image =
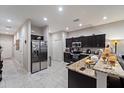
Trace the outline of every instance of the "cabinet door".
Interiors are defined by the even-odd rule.
[[[88,37],[86,37],[88,36],[84,37],[83,41],[84,43],[83,42],[84,47],[88,47]]]
[[[81,39],[79,37],[75,37],[74,39],[73,37],[73,42],[81,42],[79,40]]]
[[[93,47],[93,36],[88,36],[88,41],[87,44],[88,42],[88,47]]]
[[[72,60],[71,54],[69,53],[64,53],[64,62],[70,63]]]
[[[66,38],[66,47],[72,47],[72,38],[68,38],[67,40]]]
[[[92,38],[92,47],[96,47],[96,35],[93,35]]]
[[[100,40],[98,39],[100,39],[99,35],[96,35],[95,38],[95,47],[100,47],[100,43],[99,45]]]
[[[105,34],[101,34],[103,35],[97,35],[95,40],[96,42],[96,47],[105,47]]]
[[[84,40],[84,36],[80,36],[82,37],[79,37],[79,42],[81,42],[81,46],[84,47],[84,43],[85,45]]]
[[[105,34],[101,35],[100,43],[100,47],[105,47]]]

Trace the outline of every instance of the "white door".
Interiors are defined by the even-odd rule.
[[[62,44],[62,40],[56,40],[52,42],[52,47],[53,45],[52,50],[52,59],[55,61],[62,61],[63,59],[63,53]]]

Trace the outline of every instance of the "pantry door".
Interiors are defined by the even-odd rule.
[[[52,57],[54,58],[51,58],[55,61],[58,61],[59,62],[63,60],[63,53],[62,55],[63,51],[62,44],[62,40],[56,40],[52,42],[52,47],[53,45],[52,50]]]

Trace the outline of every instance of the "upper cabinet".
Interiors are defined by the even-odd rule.
[[[96,35],[95,39],[96,38],[95,40],[96,42],[96,47],[105,47],[105,34],[101,34],[103,35]]]
[[[99,35],[85,36],[78,37],[72,38],[70,38],[66,39],[66,47],[72,47],[72,42],[81,42],[82,43],[82,47],[95,47],[93,48],[97,47],[104,48],[105,46],[105,34],[101,34]]]
[[[76,37],[72,38],[73,42],[80,42],[80,38],[79,37]]]
[[[83,45],[87,43],[84,41],[86,41],[84,36],[80,36],[82,37],[79,37],[79,42],[81,42],[81,46],[84,47],[86,45]]]
[[[67,48],[72,47],[72,42],[73,42],[72,38],[67,38],[66,41],[66,47],[69,47]]]

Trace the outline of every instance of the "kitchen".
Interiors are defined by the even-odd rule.
[[[101,34],[99,35],[83,36],[72,38],[74,37],[70,38],[67,38],[66,41],[66,46],[67,48],[65,53],[64,54],[65,62],[69,62],[74,61],[74,62],[79,60],[83,58],[84,57],[88,56],[90,54],[98,54],[99,49],[103,49],[105,46],[105,34]],[[69,57],[65,57],[68,56],[69,56]],[[68,58],[70,57],[70,59]]]
[[[65,32],[57,33],[53,33],[53,37],[59,40],[60,40],[59,37],[61,36],[63,50],[63,59],[66,64],[68,69],[70,65],[70,69],[71,69],[71,65],[78,63],[78,61],[83,60],[83,58],[94,55],[98,56],[98,52],[102,50],[103,53],[104,48],[108,45],[110,45],[111,51],[113,53],[118,57],[118,61],[120,65],[119,69],[122,69],[119,71],[122,71],[121,73],[123,73],[123,59],[123,53],[124,55],[123,46],[123,38],[122,34],[123,32],[123,28],[120,27],[122,27],[124,22],[123,21],[119,21],[117,22],[110,23],[108,24],[104,24],[99,26],[91,27],[84,29],[76,31]],[[123,87],[123,75],[122,77],[118,77],[121,76],[117,74],[113,76],[112,77],[110,73],[110,77],[105,77],[104,76],[105,81],[104,83],[105,85],[101,87],[107,87],[107,85],[106,78],[108,78],[108,87]],[[89,86],[83,86],[87,84],[86,83],[85,81],[84,85],[77,84],[77,83],[72,84],[72,82],[81,82],[82,81],[78,81],[79,78],[77,77],[76,76],[75,74],[70,72],[70,77],[74,77],[72,78],[70,78],[70,82],[68,78],[68,87],[88,87],[97,87],[96,78],[95,76],[95,79],[93,78],[93,86],[87,85]],[[83,43],[81,42],[85,42],[84,45],[85,45],[86,43],[86,46],[82,47],[83,45],[82,45]],[[86,41],[87,42],[89,42],[89,45],[87,45]],[[69,86],[69,81],[70,83],[71,81],[70,85],[72,85],[72,86]],[[62,46],[57,45],[58,47],[58,48]],[[69,79],[69,71],[68,73],[68,77]],[[73,78],[78,78],[76,81],[75,79]],[[73,69],[75,72],[75,68],[72,68]],[[84,40],[86,39],[84,38],[90,38],[88,39]],[[99,56],[99,60],[100,58],[102,56]],[[108,70],[107,74],[109,72]],[[116,44],[117,42],[117,46]],[[76,48],[75,46],[76,44]],[[56,52],[55,50],[54,52]],[[73,76],[75,75],[75,77]]]
[[[81,32],[89,35],[84,37],[91,37],[103,36],[103,38],[101,37],[100,38],[95,40],[95,39],[92,38],[92,43],[89,44],[92,46],[85,47],[87,46],[81,47],[80,44],[82,43],[79,38],[82,37],[80,31],[78,32],[72,32],[70,35],[68,40],[68,38],[67,37],[66,42],[71,42],[70,47],[72,47],[73,43],[71,40],[69,41],[69,39],[72,39],[74,38],[71,36],[74,36],[79,39],[78,40],[77,43],[80,43],[78,47],[79,47],[81,51],[77,51],[78,56],[76,62],[74,59],[73,61],[73,56],[69,57],[65,55],[65,54],[66,53],[70,54],[74,52],[70,52],[68,46],[65,53],[64,53],[65,57],[64,55],[65,62],[69,63],[68,64],[67,66],[68,70],[68,87],[72,88],[77,87],[86,87],[84,88],[91,87],[89,88],[94,87],[104,88],[107,87],[109,88],[114,87],[115,88],[119,87],[123,87],[123,71],[124,67],[123,54],[119,53],[120,49],[117,47],[122,46],[123,39],[116,38],[114,39],[109,39],[112,35],[112,33],[110,37],[109,36],[108,32],[106,32],[102,32],[106,34],[100,34],[99,31],[95,32],[97,33],[95,34],[92,32],[91,31],[93,30],[97,28],[101,28],[99,30],[101,29],[101,31],[103,30],[104,31],[104,27],[106,31],[108,29],[109,29],[111,25],[116,24],[118,24],[118,22],[115,22],[115,23],[102,26],[99,26],[94,28],[84,29],[84,31],[86,32]],[[108,68],[106,67],[105,66],[103,61],[100,61],[103,59],[101,54],[99,54],[100,51],[103,55],[104,54],[104,50],[107,45],[109,45],[111,50],[111,53],[118,57],[117,58],[117,59],[115,67],[114,66],[115,72],[111,72],[114,70],[107,71],[107,68],[108,70],[110,65],[111,68],[111,66],[108,61],[107,64],[108,64]],[[87,65],[87,59],[94,60],[94,59],[96,60],[94,64],[91,61],[91,64],[88,64],[88,67],[84,65]],[[82,54],[86,56],[81,58],[80,57]],[[115,27],[110,30],[115,30],[116,27]],[[100,41],[97,45],[97,41],[97,40]],[[87,41],[91,41],[89,40],[87,39]],[[99,45],[102,45],[100,46],[96,46]],[[87,32],[85,31],[89,31],[89,32]],[[77,49],[76,47],[75,51]],[[89,68],[91,69],[86,69]],[[78,34],[79,32],[80,34]],[[99,34],[97,34],[98,32]],[[95,46],[93,46],[94,44]],[[88,82],[89,80],[89,84]],[[98,82],[99,80],[99,84]],[[83,66],[80,66],[81,65]],[[92,66],[93,65],[95,66]],[[92,67],[89,67],[90,66]],[[104,73],[101,73],[102,72]],[[108,74],[105,74],[106,73]]]
[[[123,64],[124,52],[123,48],[124,44],[124,31],[123,33],[124,25],[124,16],[122,12],[124,8],[123,6],[67,6],[61,6],[5,6],[1,6],[0,10],[4,10],[7,7],[9,7],[8,11],[16,10],[12,16],[22,17],[24,22],[20,21],[19,29],[18,27],[15,32],[11,33],[12,40],[9,38],[5,37],[5,34],[9,37],[11,31],[13,27],[9,28],[8,34],[1,30],[0,44],[3,48],[2,55],[5,53],[5,50],[11,48],[12,52],[11,53],[7,53],[7,50],[6,54],[12,54],[11,57],[3,60],[3,73],[2,75],[5,80],[0,82],[4,82],[8,80],[13,83],[9,84],[5,84],[4,86],[11,87],[11,86],[18,87],[28,86],[32,87],[36,87],[35,84],[39,87],[52,87],[75,88],[120,88],[124,87],[123,84],[124,73],[123,70],[124,65]],[[13,71],[11,75],[19,78],[17,72],[9,69],[9,66],[7,69],[6,63],[8,66],[11,62],[11,64],[17,63],[22,69],[15,68],[23,79],[16,85],[12,82],[17,82],[12,78],[7,80],[5,76],[9,76],[7,73]],[[12,18],[10,23],[10,19],[7,20],[4,20],[6,24],[11,24],[16,21]],[[23,15],[19,16],[16,11],[24,9],[27,13],[19,12]],[[21,70],[25,70],[27,75],[29,74],[29,76],[23,76],[21,72],[25,73]],[[109,12],[107,16],[103,14],[107,8]],[[4,42],[5,38],[7,42],[13,41],[12,44]],[[25,20],[25,16],[32,17]],[[29,79],[33,81],[28,82],[28,78],[31,78]],[[30,16],[26,14],[30,11]],[[94,15],[89,11],[94,11]],[[10,69],[15,66],[10,65]],[[87,14],[83,13],[87,10]],[[7,15],[4,11],[3,14]],[[119,11],[113,11],[117,9]],[[28,83],[26,86],[25,82]],[[111,49],[106,49],[108,47]],[[6,28],[8,29],[8,25]],[[8,45],[4,45],[5,43]],[[68,14],[69,16],[65,15]]]

